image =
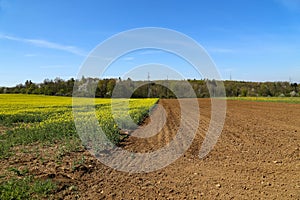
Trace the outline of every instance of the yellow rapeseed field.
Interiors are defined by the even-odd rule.
[[[35,95],[11,94],[4,94],[0,96],[0,127],[5,127],[0,136],[0,153],[1,157],[7,156],[10,148],[16,145],[29,144],[35,142],[52,142],[56,140],[60,140],[66,138],[77,137],[72,107],[72,97],[59,97]],[[129,100],[123,99],[93,99],[96,116],[100,126],[105,132],[110,140],[116,144],[120,141],[120,128],[118,124],[124,126],[121,128],[133,128],[132,124],[125,124],[129,121],[125,118],[131,117],[136,124],[140,123],[148,113],[151,108],[157,103],[158,99],[130,99],[129,104],[129,109],[126,103]],[[87,99],[82,98],[81,101],[91,102],[91,99]],[[112,109],[112,101],[115,108],[116,109]]]

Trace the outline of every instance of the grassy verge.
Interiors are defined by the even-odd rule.
[[[296,104],[300,103],[300,97],[228,97],[227,100],[234,100],[249,101],[266,102],[274,102],[289,103]]]
[[[0,199],[2,200],[23,199],[39,199],[48,197],[49,195],[55,191],[57,187],[55,183],[50,180],[42,180],[36,179],[32,176],[27,174],[27,171],[22,171],[15,168],[8,169],[16,174],[15,175],[15,176],[8,179],[0,182]]]

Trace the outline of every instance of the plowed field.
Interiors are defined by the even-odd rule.
[[[117,171],[102,164],[86,151],[69,153],[63,157],[60,163],[50,159],[42,162],[33,154],[20,153],[1,162],[1,167],[6,168],[10,166],[27,166],[31,174],[41,178],[49,178],[57,182],[59,186],[56,194],[51,197],[55,199],[182,199],[300,199],[300,104],[238,101],[228,101],[226,119],[222,133],[215,147],[205,159],[199,159],[198,154],[204,137],[210,121],[210,99],[199,99],[200,109],[200,124],[194,140],[189,149],[177,160],[163,169],[148,173],[130,173]],[[174,137],[179,127],[180,119],[180,109],[177,100],[160,100],[159,104],[164,107],[164,113],[167,117],[165,124],[159,133],[148,138],[138,138],[133,136],[140,134],[138,129],[121,144],[123,148],[137,152],[151,152],[168,144]],[[156,120],[159,127],[163,122],[159,119],[163,115],[162,110],[158,108],[152,112],[152,119],[146,119],[144,126]],[[58,150],[55,146],[40,148],[40,154],[51,155]],[[191,115],[191,119],[186,120],[193,126],[193,120],[195,116]],[[74,160],[81,164],[74,165]]]

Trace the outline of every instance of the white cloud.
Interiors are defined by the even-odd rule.
[[[80,49],[74,46],[63,45],[61,44],[50,42],[45,40],[35,39],[29,39],[5,35],[0,34],[0,39],[3,39],[15,41],[26,43],[36,46],[44,48],[54,49],[63,51],[68,52],[73,54],[82,56],[86,56],[86,53],[85,53]]]
[[[123,60],[127,61],[131,61],[135,59],[134,57],[124,57]]]
[[[140,50],[139,54],[142,55],[147,55],[156,54],[160,53],[165,52],[165,51],[158,49],[142,49],[144,50]]]
[[[208,52],[215,53],[232,53],[236,52],[232,49],[226,48],[208,48],[208,50],[207,48]]]
[[[39,55],[35,54],[29,53],[24,55],[26,57],[35,57]]]

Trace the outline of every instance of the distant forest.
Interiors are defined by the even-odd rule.
[[[152,82],[153,81],[134,81],[129,78],[125,80],[121,80],[121,78],[99,79],[82,77],[82,79],[77,81],[73,78],[66,80],[59,78],[52,80],[47,79],[42,83],[33,83],[32,81],[28,80],[23,84],[16,85],[15,87],[0,87],[0,93],[6,93],[10,94],[14,93],[29,94],[37,94],[61,96],[72,96],[74,85],[75,88],[80,87],[76,95],[79,96],[90,96],[91,92],[96,97],[102,98],[119,97],[125,97],[129,94],[133,98],[144,98],[148,97],[171,98],[176,98],[175,94],[172,91],[180,89],[183,93],[189,90],[181,87],[186,87],[186,81],[172,80],[164,80]],[[299,96],[300,84],[285,82],[257,82],[231,81],[223,81],[226,91],[226,96],[231,97],[245,96],[281,97]],[[215,80],[193,80],[187,79],[188,82],[194,91],[197,97],[202,98],[210,97],[209,91],[209,87],[216,88],[219,82]],[[183,98],[190,95],[182,94]],[[218,94],[211,94],[214,95],[218,96]],[[116,84],[119,86],[115,88]],[[86,86],[83,89],[82,86]]]

